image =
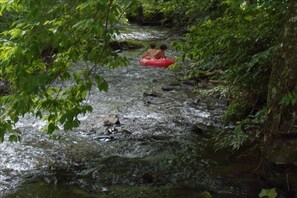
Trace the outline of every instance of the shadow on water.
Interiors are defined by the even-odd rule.
[[[4,143],[1,147],[0,184],[0,193],[7,198],[16,197],[20,198],[31,197],[48,198],[77,197],[82,198],[103,197],[140,197],[156,198],[217,197],[257,197],[261,183],[252,173],[256,166],[257,160],[247,158],[235,159],[236,155],[226,151],[214,152],[212,146],[213,142],[208,136],[214,128],[220,128],[220,120],[225,107],[225,102],[214,98],[206,98],[201,100],[199,95],[192,93],[195,88],[192,84],[182,82],[178,73],[160,68],[141,66],[137,64],[137,58],[141,51],[137,50],[120,54],[128,57],[131,63],[127,67],[101,71],[101,75],[105,77],[109,84],[109,92],[101,93],[95,89],[90,93],[87,102],[93,106],[94,112],[81,117],[81,126],[70,133],[58,132],[50,138],[39,131],[43,123],[28,116],[21,121],[18,126],[23,134],[22,142],[15,144]],[[168,55],[175,54],[169,50]],[[155,35],[157,30],[152,30]]]

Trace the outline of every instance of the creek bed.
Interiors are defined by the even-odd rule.
[[[193,91],[196,87],[180,80],[182,76],[177,72],[169,69],[141,66],[137,64],[137,58],[141,53],[141,49],[120,54],[129,57],[130,63],[127,67],[117,68],[112,70],[102,69],[101,74],[109,84],[109,92],[103,93],[95,89],[89,94],[88,101],[93,107],[93,112],[81,117],[81,126],[70,132],[59,131],[50,137],[40,131],[44,123],[27,116],[19,123],[18,128],[23,134],[22,141],[18,143],[5,143],[1,145],[0,186],[0,192],[5,198],[16,197],[22,198],[29,197],[49,198],[70,197],[147,197],[151,198],[156,197],[255,197],[260,190],[261,182],[251,173],[257,162],[254,158],[237,160],[231,152],[213,152],[213,142],[209,137],[212,128],[219,128],[222,114],[225,107],[225,101],[209,97],[203,98]],[[120,121],[108,125],[104,124],[107,117],[114,117]],[[173,56],[173,52],[169,50],[168,54]],[[249,160],[248,164],[243,160]]]

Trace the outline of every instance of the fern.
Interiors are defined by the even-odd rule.
[[[287,94],[282,98],[280,103],[285,105],[288,106],[290,105],[293,106],[297,104],[297,90],[296,90],[292,92],[290,92]]]

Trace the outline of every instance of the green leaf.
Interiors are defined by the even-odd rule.
[[[57,125],[53,123],[49,123],[48,125],[47,132],[50,134],[54,132],[54,131],[59,129]]]
[[[245,18],[244,19],[250,22],[251,21],[255,18],[251,15],[247,15],[243,17]]]
[[[0,129],[1,129],[0,132],[0,142],[1,144],[4,140],[4,135],[6,131],[2,129],[2,126]]]
[[[100,91],[104,91],[107,92],[108,90],[108,84],[103,77],[99,76],[96,76],[95,78],[97,85],[97,86]]]
[[[13,134],[9,136],[9,141],[12,142],[19,142],[21,140],[21,136],[17,134]]]
[[[260,198],[262,197],[275,198],[276,198],[277,194],[276,189],[274,188],[270,188],[272,189],[262,189],[259,195]]]

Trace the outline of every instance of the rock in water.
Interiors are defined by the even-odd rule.
[[[109,115],[109,116],[105,118],[103,124],[104,126],[119,125],[120,123],[118,115]]]

